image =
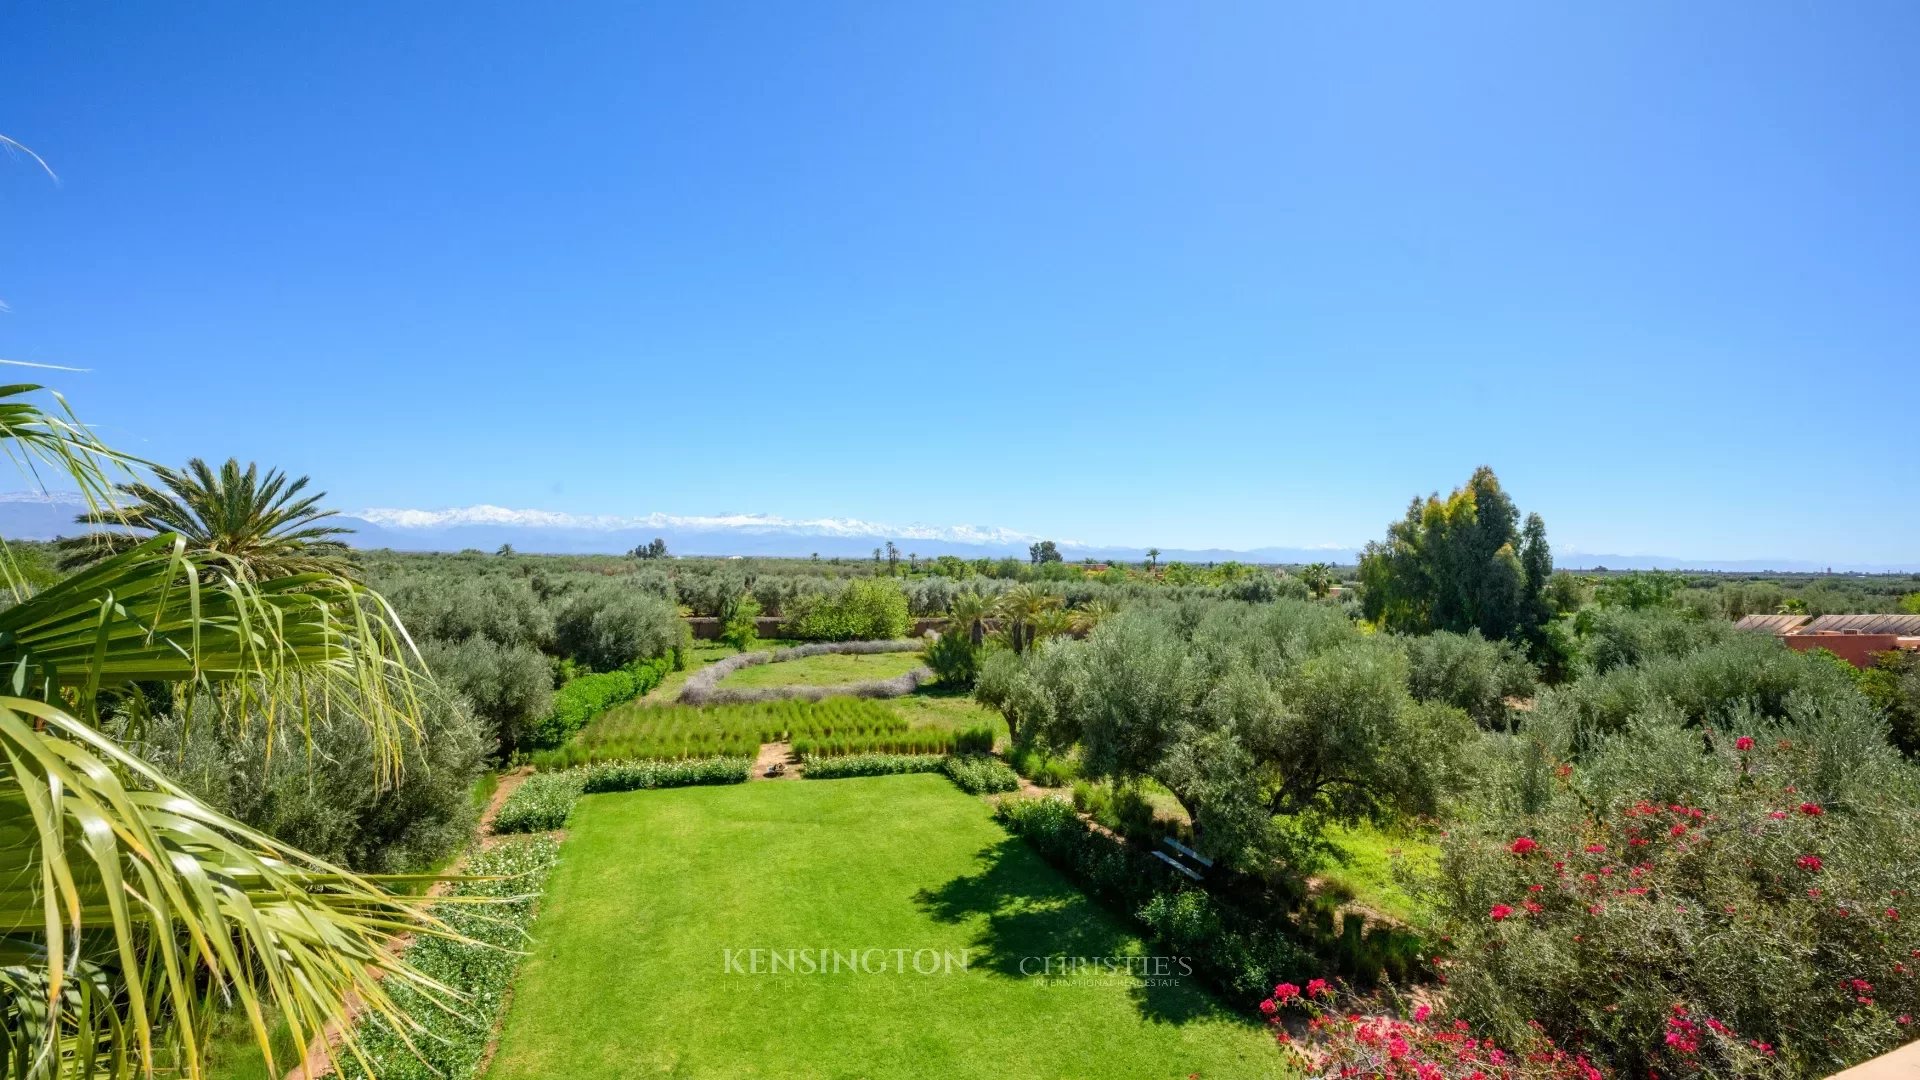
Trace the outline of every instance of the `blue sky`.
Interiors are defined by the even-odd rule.
[[[48,376],[109,439],[161,463],[238,454],[312,474],[342,508],[496,505],[611,514],[737,512],[996,525],[1091,542],[1202,546],[1353,544],[1378,535],[1414,493],[1452,487],[1486,461],[1560,546],[1581,551],[1920,563],[1920,485],[1911,447],[1920,395],[1920,153],[1919,7],[1897,3],[1540,5],[730,4],[77,5],[33,2],[0,13],[0,129],[45,156],[60,184],[17,157],[0,174],[0,357],[92,369]]]

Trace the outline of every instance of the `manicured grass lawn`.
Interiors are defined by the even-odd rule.
[[[1260,1077],[1286,1075],[1281,1056],[1260,1024],[1228,1012],[1197,987],[1147,985],[1121,972],[1086,975],[1071,983],[1020,973],[1023,956],[1138,956],[1145,946],[992,821],[984,801],[963,795],[939,775],[833,781],[768,783],[588,796],[578,807],[514,993],[490,1076],[498,1080],[664,1076],[696,1078],[1107,1078]],[[884,950],[881,973],[779,974],[728,972],[726,950]],[[923,976],[910,970],[915,950],[968,955],[965,969]],[[907,950],[907,973],[892,970],[894,949]]]
[[[730,688],[750,688],[797,685],[830,686],[879,679],[889,679],[924,665],[922,654],[915,652],[868,654],[828,654],[744,668],[726,677],[719,685]]]

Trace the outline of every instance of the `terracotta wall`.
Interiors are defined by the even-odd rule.
[[[1876,654],[1900,647],[1900,638],[1893,634],[1864,634],[1817,633],[1784,635],[1781,639],[1791,648],[1802,652],[1820,648],[1827,649],[1857,668],[1866,668],[1875,665]]]

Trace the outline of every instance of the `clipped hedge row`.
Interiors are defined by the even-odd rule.
[[[918,773],[942,772],[947,758],[943,755],[856,754],[838,757],[807,759],[803,775],[804,779],[833,779]]]
[[[751,757],[716,757],[675,761],[622,760],[597,763],[588,767],[537,773],[527,778],[507,799],[492,822],[495,833],[542,832],[563,828],[578,797],[588,794],[688,786],[744,783],[754,763]]]
[[[1011,792],[1018,789],[1019,783],[1017,774],[1001,760],[982,754],[953,755],[944,762],[944,770],[949,779],[963,791],[974,795]]]
[[[528,777],[509,795],[495,816],[491,827],[497,833],[543,832],[562,828],[583,789],[584,774],[576,769],[563,772],[537,773]]]
[[[460,942],[424,935],[417,937],[406,952],[406,960],[423,975],[453,990],[461,999],[452,1010],[439,1005],[405,980],[388,980],[387,987],[398,1009],[420,1027],[409,1032],[412,1048],[387,1021],[368,1013],[355,1033],[375,1074],[385,1080],[469,1080],[474,1076],[525,945],[527,929],[534,919],[534,903],[557,859],[559,844],[549,836],[515,837],[473,854],[461,872],[496,879],[464,882],[453,887],[452,897],[488,897],[497,902],[482,905],[450,903],[436,905],[432,912],[468,941]]]
[[[672,761],[631,760],[596,763],[584,771],[583,794],[703,785],[722,785],[745,782],[755,761],[748,757],[715,757],[711,758]]]
[[[657,687],[674,668],[674,656],[666,655],[611,672],[579,676],[565,683],[554,695],[552,708],[548,716],[533,726],[528,736],[528,745],[533,748],[558,747],[594,718],[612,706],[632,699]]]

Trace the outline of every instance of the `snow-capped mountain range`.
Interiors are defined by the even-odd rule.
[[[478,505],[443,509],[373,508],[339,515],[338,523],[355,531],[349,539],[356,547],[419,551],[494,550],[507,543],[518,551],[556,553],[621,553],[660,537],[678,555],[766,555],[864,558],[891,540],[904,552],[926,557],[950,554],[968,558],[1026,556],[1028,544],[1052,538],[1067,558],[1143,560],[1147,547],[1090,543],[1063,537],[1047,537],[1000,526],[896,524],[849,518],[794,518],[756,513],[609,515]],[[1914,572],[1920,564],[1826,564],[1804,559],[1723,559],[1586,553],[1563,549],[1556,552],[1556,564],[1564,568],[1659,569],[1808,572]],[[76,494],[0,491],[0,537],[43,541],[79,531],[72,520],[83,504]],[[1234,559],[1262,563],[1355,562],[1361,544],[1300,547],[1273,546],[1250,549],[1162,549],[1161,561],[1207,562]]]

